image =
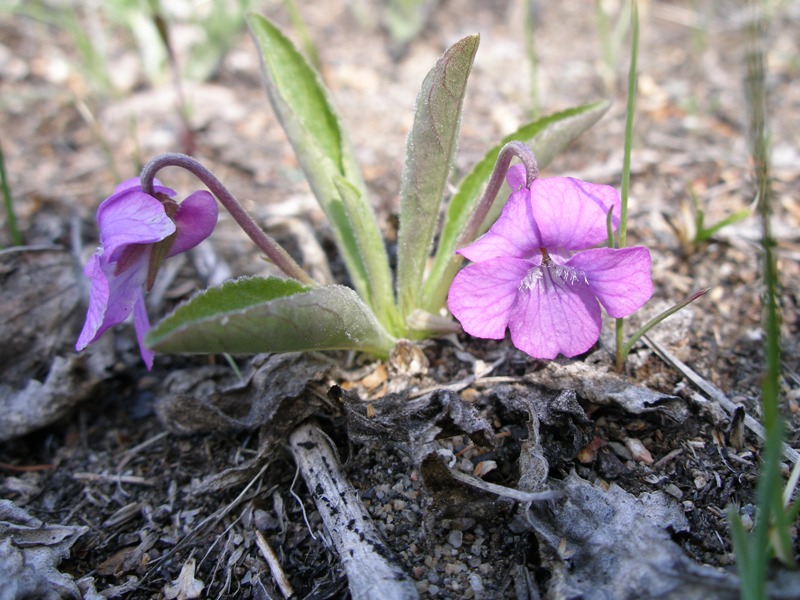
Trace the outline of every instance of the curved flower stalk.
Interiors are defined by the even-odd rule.
[[[100,233],[101,245],[85,267],[84,272],[91,282],[90,300],[85,324],[76,344],[76,350],[80,351],[101,337],[108,328],[125,321],[132,313],[141,355],[148,368],[152,368],[154,353],[144,345],[144,338],[150,328],[144,300],[144,291],[152,288],[157,272],[164,259],[186,251],[194,247],[211,234],[217,222],[218,210],[216,202],[208,191],[196,191],[179,204],[173,200],[175,192],[156,181],[152,194],[143,193],[138,177],[125,181],[117,187],[112,195],[102,202],[97,211],[97,221]]]
[[[459,271],[453,282],[448,297],[449,308],[467,333],[480,338],[503,339],[508,328],[514,345],[535,358],[552,359],[560,353],[570,358],[589,350],[599,337],[601,326],[601,305],[611,317],[624,317],[638,310],[652,295],[651,260],[648,248],[591,248],[607,239],[606,217],[611,212],[611,224],[615,230],[619,225],[620,200],[615,188],[568,178],[539,178],[528,184],[524,167],[517,165],[508,170],[507,180],[513,192],[498,219],[484,236],[457,252],[474,263]]]

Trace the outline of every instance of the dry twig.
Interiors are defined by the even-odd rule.
[[[271,573],[284,597],[288,599],[293,596],[295,592],[279,561],[277,556],[265,537],[260,531],[256,531],[256,542],[262,555],[265,559],[271,572]]]
[[[720,390],[710,382],[695,372],[671,353],[662,345],[648,337],[644,336],[645,341],[665,362],[671,365],[679,371],[705,394],[720,405],[731,417],[738,406],[733,402]],[[761,440],[765,439],[764,427],[750,415],[746,415],[744,420],[745,426],[758,436]],[[784,442],[783,447],[783,454],[787,459],[796,464],[800,461],[800,453]]]

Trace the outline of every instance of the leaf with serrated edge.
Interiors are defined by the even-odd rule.
[[[429,256],[439,212],[457,141],[461,111],[467,83],[479,42],[479,35],[472,35],[461,40],[448,49],[425,78],[416,102],[414,122],[407,141],[406,157],[400,195],[400,219],[398,245],[397,289],[401,314],[405,317],[414,309],[426,262]]]
[[[367,352],[384,358],[397,341],[385,331],[371,311],[352,289],[339,285],[309,288],[291,280],[275,278],[242,278],[202,292],[181,305],[148,333],[147,345],[158,352],[175,353],[249,353],[347,349]]]
[[[371,261],[369,267],[359,251],[361,237],[370,238],[380,234],[374,214],[368,200],[367,190],[349,142],[324,86],[314,70],[286,36],[270,21],[258,15],[252,14],[247,18],[252,34],[260,50],[264,83],[270,102],[292,145],[312,190],[331,223],[336,242],[356,290],[372,307],[384,291],[372,289],[372,282],[390,278],[388,259]],[[334,183],[334,177],[341,177],[358,190],[359,213],[365,215],[357,229],[351,224]],[[370,267],[382,272],[370,272]]]
[[[461,263],[461,257],[455,254],[456,241],[478,202],[482,188],[488,180],[500,150],[506,143],[517,140],[529,144],[533,150],[539,167],[543,168],[585,131],[592,127],[605,113],[611,104],[607,101],[599,101],[549,115],[523,126],[505,138],[488,152],[462,180],[449,204],[445,221],[433,265],[423,287],[421,308],[437,315],[444,304],[448,289]],[[503,205],[503,201],[496,201],[488,219],[487,225],[496,218]]]

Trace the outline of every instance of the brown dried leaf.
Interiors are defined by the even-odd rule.
[[[71,576],[58,571],[57,567],[62,560],[69,556],[70,549],[80,536],[87,532],[89,528],[45,524],[7,500],[0,500],[0,571],[2,578],[0,589],[0,600],[10,600],[22,598],[81,597],[78,589]]]
[[[112,358],[108,351],[76,355],[74,347],[82,318],[82,290],[79,282],[80,270],[73,256],[62,249],[50,247],[23,248],[0,250],[0,304],[3,308],[3,317],[0,321],[0,401],[0,442],[11,439],[51,424],[65,415],[77,404],[88,396],[104,377]]]
[[[411,454],[415,464],[419,464],[429,453],[434,452],[433,441],[438,438],[467,434],[478,446],[493,447],[494,433],[490,424],[477,410],[475,406],[462,400],[457,394],[448,390],[438,390],[430,394],[409,400],[405,394],[389,394],[368,404],[359,398],[356,393],[334,386],[329,390],[329,397],[343,403],[347,419],[348,433],[351,440],[364,444],[382,444],[393,442]]]
[[[614,405],[633,414],[641,414],[654,411],[664,413],[677,422],[682,422],[690,415],[685,402],[677,397],[656,392],[647,388],[633,384],[606,369],[583,362],[570,362],[564,365],[556,361],[547,362],[544,369],[528,374],[525,379],[533,384],[559,391],[572,390],[579,396],[595,404],[606,405]]]

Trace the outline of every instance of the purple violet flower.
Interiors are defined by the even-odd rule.
[[[467,333],[480,338],[503,339],[508,327],[514,346],[536,358],[553,359],[560,353],[569,358],[588,351],[598,340],[601,328],[601,305],[610,316],[617,318],[628,316],[640,308],[653,294],[650,251],[642,246],[617,249],[595,246],[607,240],[607,213],[612,210],[612,224],[615,231],[619,224],[620,198],[613,187],[567,178],[538,178],[526,189],[524,167],[517,165],[508,170],[507,180],[513,191],[494,225],[478,240],[457,252],[473,262],[457,273],[449,292],[448,307]]]
[[[150,328],[144,300],[144,289],[151,289],[160,264],[166,258],[191,249],[211,234],[216,224],[218,213],[217,203],[208,191],[196,191],[179,204],[171,199],[176,193],[155,180],[154,197],[143,192],[138,178],[128,180],[117,186],[113,194],[102,202],[97,211],[97,220],[102,244],[83,270],[91,282],[90,300],[85,324],[76,344],[76,350],[80,351],[98,339],[109,328],[124,321],[132,312],[141,355],[148,368],[152,368],[154,352],[144,346],[144,338]]]

